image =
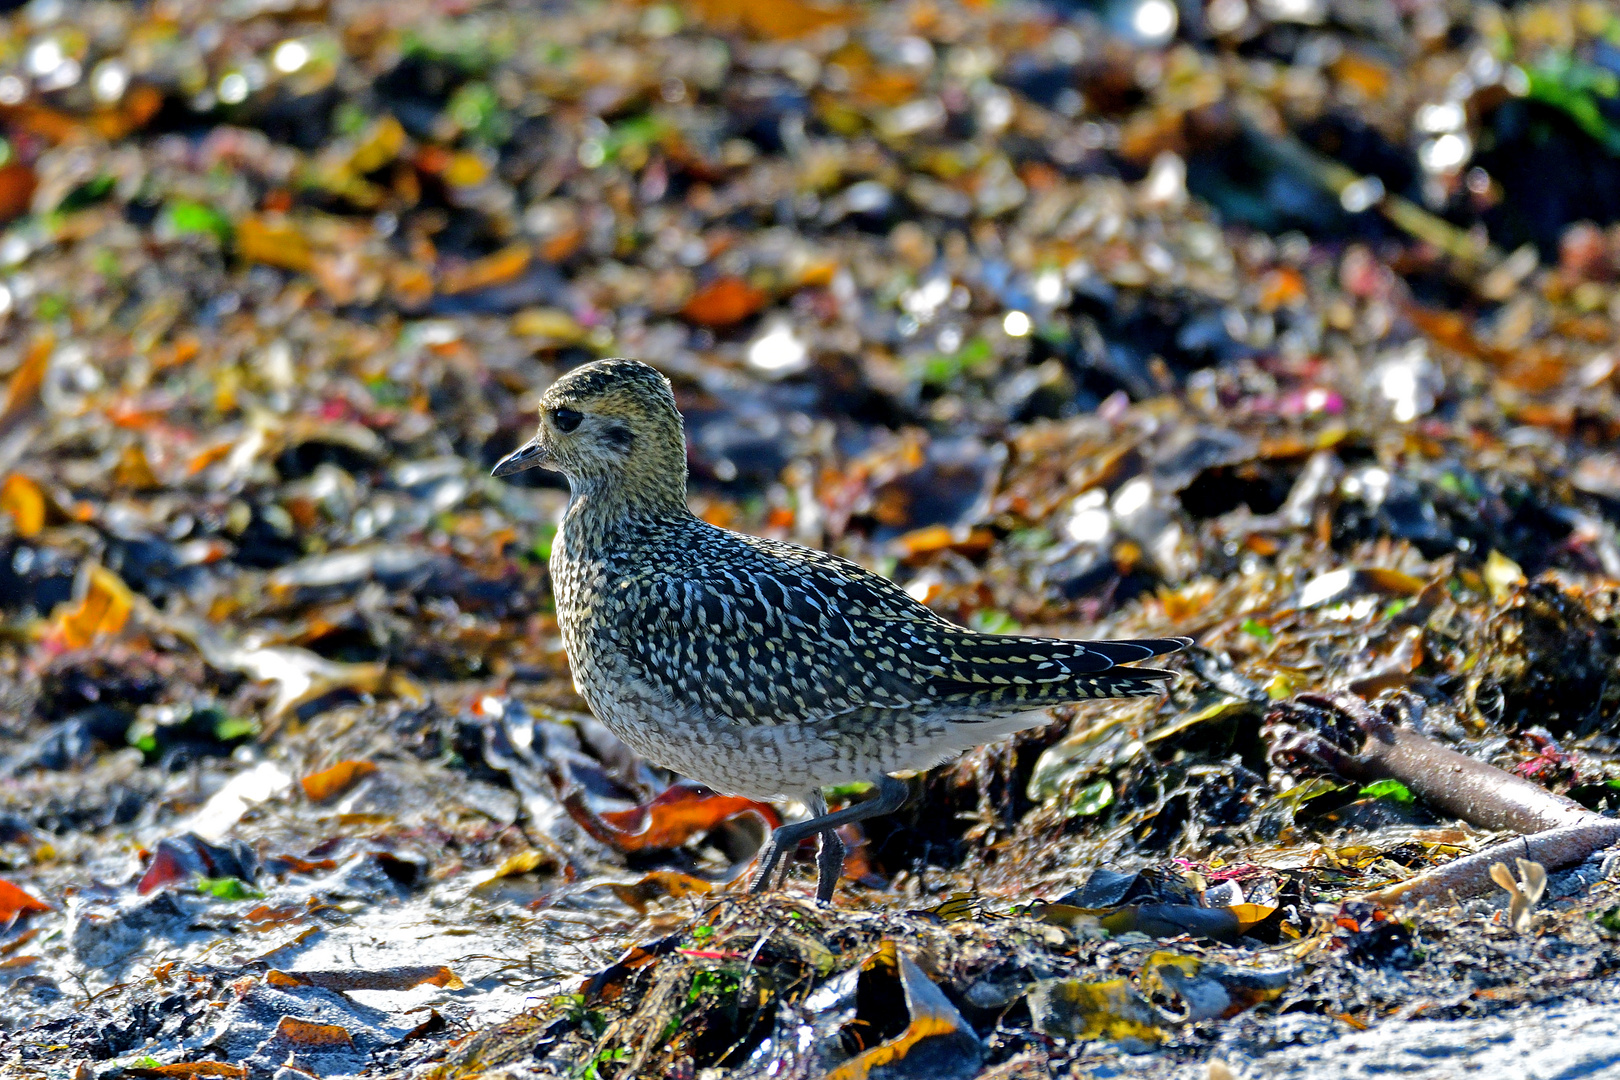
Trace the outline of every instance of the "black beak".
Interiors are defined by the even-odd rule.
[[[545,465],[550,458],[537,437],[503,458],[493,467],[491,475],[497,477],[507,476],[531,468]]]

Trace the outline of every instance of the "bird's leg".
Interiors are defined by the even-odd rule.
[[[774,830],[761,855],[761,866],[750,887],[750,893],[758,893],[770,887],[774,870],[784,854],[795,849],[799,842],[813,834],[822,833],[822,853],[818,858],[818,899],[830,898],[842,865],[841,843],[834,832],[840,825],[890,813],[903,806],[909,792],[904,782],[885,775],[878,778],[876,796],[831,813],[821,813],[803,821],[783,825]],[[830,857],[835,842],[838,846],[838,858],[835,863]],[[826,807],[818,796],[811,809]]]
[[[816,901],[821,904],[829,904],[836,885],[842,874],[845,846],[835,829],[825,829],[819,835],[819,845],[817,859],[818,875]]]

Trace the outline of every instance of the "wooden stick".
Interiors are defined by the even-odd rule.
[[[1345,691],[1329,695],[1303,694],[1273,711],[1268,725],[1296,729],[1304,738],[1294,736],[1292,749],[1320,761],[1345,777],[1361,781],[1395,779],[1430,805],[1482,829],[1519,832],[1521,837],[1464,857],[1393,886],[1358,898],[1387,906],[1425,898],[1470,897],[1489,893],[1496,887],[1489,874],[1493,864],[1523,857],[1551,871],[1579,863],[1595,852],[1620,841],[1620,822],[1592,811],[1529,780],[1451,750],[1410,729],[1396,727],[1385,712],[1375,711],[1364,699]],[[1311,713],[1323,712],[1351,720],[1363,743],[1353,752],[1324,732],[1313,731]]]

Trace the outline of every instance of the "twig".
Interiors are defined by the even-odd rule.
[[[1489,869],[1497,862],[1523,857],[1551,871],[1579,863],[1598,850],[1620,841],[1620,822],[1589,810],[1526,779],[1453,751],[1391,721],[1391,713],[1422,709],[1421,701],[1409,694],[1394,696],[1378,712],[1354,694],[1340,692],[1329,695],[1303,694],[1274,708],[1266,720],[1272,760],[1283,768],[1312,767],[1362,782],[1394,778],[1430,805],[1482,829],[1514,831],[1525,835],[1459,859],[1397,885],[1360,897],[1386,906],[1424,898],[1465,897],[1488,893],[1494,886]]]

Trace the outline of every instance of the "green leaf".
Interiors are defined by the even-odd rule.
[[[489,85],[483,82],[469,82],[456,91],[447,105],[447,112],[453,122],[463,131],[479,135],[489,142],[501,142],[510,134],[511,124],[499,107],[498,99]]]
[[[214,726],[214,735],[220,742],[226,742],[253,737],[259,733],[260,727],[258,720],[251,717],[233,717],[227,716],[218,720]]]
[[[556,524],[544,524],[537,531],[534,542],[531,548],[531,553],[537,561],[546,562],[550,559],[557,529]]]
[[[236,877],[211,878],[199,876],[194,883],[197,890],[225,901],[235,901],[261,898],[266,894],[251,887]]]
[[[986,633],[1001,634],[1016,633],[1022,629],[1022,625],[1008,613],[992,609],[985,609],[974,613],[969,619],[969,624],[972,628]]]
[[[1074,802],[1069,806],[1069,816],[1095,816],[1114,803],[1114,793],[1111,780],[1104,778],[1077,790]]]
[[[1241,631],[1268,643],[1274,640],[1276,635],[1270,628],[1252,618],[1245,620],[1240,626]]]
[[[705,925],[701,925],[694,928],[692,932],[692,937],[696,940],[703,941],[713,936],[714,930],[712,926]]]
[[[1527,97],[1562,111],[1591,138],[1612,155],[1620,156],[1620,130],[1609,122],[1604,110],[1620,93],[1620,80],[1612,72],[1569,55],[1554,53],[1527,70],[1529,84]]]
[[[223,243],[229,242],[233,232],[230,222],[219,212],[204,204],[183,200],[175,200],[165,205],[163,221],[174,235],[212,235]]]
[[[71,189],[61,200],[55,208],[58,213],[69,213],[89,207],[102,201],[111,194],[115,185],[115,178],[110,175],[99,175]]]
[[[1383,779],[1367,785],[1361,788],[1359,794],[1364,797],[1377,798],[1388,798],[1402,805],[1408,805],[1414,801],[1414,797],[1408,788],[1398,780],[1392,779]]]
[[[1306,801],[1341,790],[1345,786],[1322,777],[1315,777],[1307,780],[1278,794],[1275,798],[1276,803],[1292,806],[1296,810]]]
[[[856,781],[830,787],[825,790],[827,798],[831,801],[847,801],[854,797],[869,792],[875,786],[869,781]]]

